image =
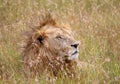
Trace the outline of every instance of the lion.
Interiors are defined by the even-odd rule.
[[[79,42],[74,39],[72,32],[70,27],[66,25],[62,25],[58,24],[56,20],[54,19],[50,13],[49,14],[43,15],[41,15],[40,20],[39,26],[33,27],[29,33],[28,37],[25,42],[26,42],[26,46],[25,44],[23,54],[24,68],[25,72],[29,78],[29,76],[32,77],[38,75],[42,75],[42,74],[46,75],[50,74],[51,77],[51,74],[56,77],[61,76],[60,74],[62,73],[67,76],[69,76],[71,77],[75,75],[75,70],[77,63],[78,56],[79,51],[78,50]]]

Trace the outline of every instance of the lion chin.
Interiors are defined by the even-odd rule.
[[[77,61],[79,54],[78,50],[79,42],[74,39],[72,32],[70,28],[70,26],[66,25],[61,25],[57,23],[55,19],[51,16],[51,14],[44,14],[39,17],[41,18],[38,26],[36,26],[29,31],[27,37],[24,42],[25,42],[23,53],[24,68],[25,74],[28,77],[32,77],[44,75],[49,74],[50,77],[51,75],[56,77],[60,77],[60,75],[70,76],[75,76],[76,71],[76,67]],[[65,73],[67,74],[64,74]]]

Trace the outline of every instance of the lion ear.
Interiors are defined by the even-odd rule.
[[[40,35],[37,39],[41,44],[43,44],[43,40],[44,40],[43,36]]]
[[[43,44],[44,39],[47,37],[45,33],[39,33],[41,32],[37,33],[39,32],[35,33],[32,37],[33,40],[35,41],[39,41],[39,43]]]

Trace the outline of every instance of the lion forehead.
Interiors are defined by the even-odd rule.
[[[71,28],[58,27],[52,26],[46,26],[40,30],[41,33],[41,31],[47,34],[54,34],[57,35],[55,34],[66,35],[71,36],[72,34]]]

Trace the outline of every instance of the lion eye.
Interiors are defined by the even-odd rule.
[[[63,37],[62,36],[58,36],[55,38],[59,39],[63,39]]]

